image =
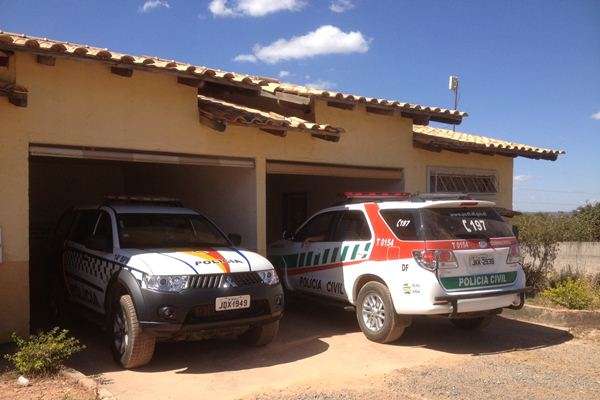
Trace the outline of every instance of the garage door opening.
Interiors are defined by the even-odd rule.
[[[402,170],[377,168],[306,164],[300,163],[268,162],[267,167],[267,244],[272,243],[280,239],[284,231],[293,232],[310,216],[321,209],[331,206],[344,200],[342,193],[352,191],[387,192],[404,190],[404,183]]]
[[[256,216],[256,177],[252,159],[242,163],[238,160],[228,166],[218,165],[189,165],[141,162],[39,156],[31,152],[30,165],[30,275],[31,325],[33,330],[45,326],[49,321],[50,280],[53,269],[51,263],[56,262],[51,255],[51,239],[56,225],[62,213],[72,206],[101,204],[106,195],[141,195],[177,198],[187,207],[195,209],[212,219],[225,233],[239,233],[242,237],[242,246],[253,250],[257,248]]]

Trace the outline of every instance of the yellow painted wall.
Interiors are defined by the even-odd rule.
[[[111,74],[108,66],[97,62],[58,58],[54,67],[37,64],[32,53],[18,52],[10,60],[16,72],[16,83],[29,89],[29,104],[27,108],[19,108],[9,104],[6,98],[0,98],[0,193],[2,200],[0,211],[0,226],[3,232],[4,262],[0,267],[0,300],[4,306],[0,310],[0,340],[5,339],[7,332],[15,330],[26,331],[28,324],[28,144],[35,143],[117,148],[194,154],[251,157],[256,161],[256,224],[256,235],[259,250],[264,252],[266,244],[266,211],[265,187],[266,159],[367,166],[404,168],[407,191],[426,191],[427,166],[455,166],[498,170],[502,193],[498,199],[501,206],[510,207],[512,202],[512,158],[443,152],[435,153],[414,149],[412,145],[411,120],[402,118],[367,114],[360,106],[353,112],[328,107],[322,100],[316,103],[317,120],[346,128],[339,143],[334,143],[316,139],[305,133],[291,132],[283,139],[253,128],[229,127],[225,133],[217,133],[197,123],[196,89],[176,83],[176,77],[166,74],[136,71],[130,79]]]

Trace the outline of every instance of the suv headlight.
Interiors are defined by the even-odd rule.
[[[189,280],[189,276],[183,275],[145,275],[143,281],[147,289],[166,292],[178,292],[188,288]]]
[[[274,269],[270,269],[272,270],[257,271],[257,272],[261,279],[264,284],[271,285],[275,285],[279,283],[279,279]]]

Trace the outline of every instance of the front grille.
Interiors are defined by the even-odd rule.
[[[226,321],[247,318],[257,317],[271,313],[268,300],[261,299],[251,301],[250,308],[224,311],[216,311],[214,303],[197,306],[189,313],[186,319],[186,323],[192,324],[197,323],[205,323]]]
[[[219,274],[215,274],[192,276],[190,284],[190,288],[199,289],[209,289],[220,288],[226,283],[233,287],[240,287],[256,285],[262,282],[261,278],[257,272],[243,272],[239,273]]]

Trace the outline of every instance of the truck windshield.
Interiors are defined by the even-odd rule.
[[[492,208],[425,208],[416,210],[397,210],[393,209],[383,210],[381,215],[400,240],[442,240],[465,239],[485,239],[514,236],[510,225]]]
[[[216,247],[229,246],[229,242],[216,227],[215,225],[202,216],[198,215],[174,214],[154,214],[132,213],[117,215],[120,248],[135,248],[139,249],[160,248]]]

